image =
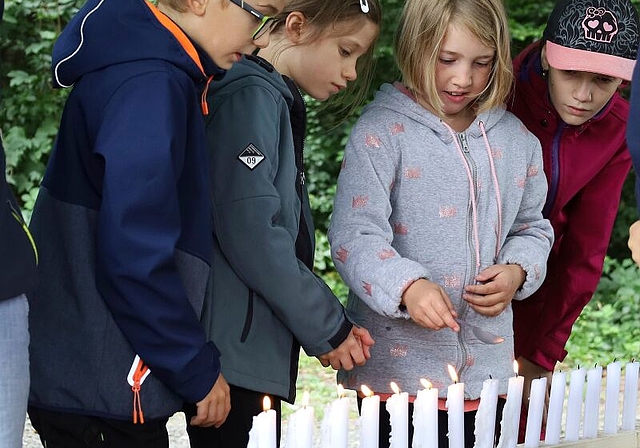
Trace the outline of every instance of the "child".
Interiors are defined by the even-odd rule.
[[[21,448],[27,409],[27,402],[29,391],[29,354],[28,305],[25,293],[31,291],[36,285],[37,250],[20,212],[16,199],[6,178],[6,169],[5,156],[1,132],[0,135],[0,202],[2,209],[0,216],[0,326],[0,357],[2,364],[0,368],[0,431],[0,446],[8,448]],[[0,23],[3,15],[4,1],[0,0]]]
[[[364,384],[382,395],[379,446],[389,445],[389,419],[384,408],[392,380],[411,394],[420,387],[419,379],[426,378],[439,389],[441,401],[446,395],[446,387],[452,383],[447,366],[452,365],[465,385],[465,446],[473,446],[473,420],[484,379],[500,379],[500,394],[506,394],[507,380],[513,374],[512,315],[510,302],[528,297],[544,279],[546,258],[552,241],[552,228],[540,213],[546,192],[539,142],[502,106],[511,87],[511,62],[506,14],[500,0],[408,0],[402,13],[395,48],[403,83],[384,84],[355,126],[347,144],[329,232],[332,254],[338,271],[351,289],[347,307],[359,324],[368,326],[376,342],[367,365],[339,375],[348,387],[357,389]],[[506,338],[503,344],[489,346],[478,341],[468,329],[458,327],[458,317]],[[447,414],[440,415],[440,446],[446,446]]]
[[[640,210],[640,87],[632,88],[630,103],[630,107],[628,125],[626,136],[636,175],[636,199],[639,212]],[[635,221],[630,228],[628,244],[633,259],[640,267],[640,221]],[[640,86],[640,65],[636,64],[633,74],[632,81],[632,85],[636,86]]]
[[[262,0],[259,10],[249,11],[249,4],[226,0],[160,0],[157,7],[143,0],[90,0],[69,23],[56,43],[53,56],[54,84],[59,87],[74,85],[66,103],[58,135],[33,213],[32,228],[41,250],[41,282],[31,297],[32,379],[29,415],[44,444],[49,447],[104,445],[122,447],[168,447],[166,420],[186,402],[198,403],[192,425],[221,425],[230,409],[228,385],[221,374],[217,347],[207,342],[199,318],[209,274],[211,238],[211,202],[208,190],[203,114],[207,109],[201,100],[212,77],[221,75],[244,53],[266,45],[273,20],[262,16],[277,13],[284,3],[280,0]]]
[[[556,239],[548,261],[548,274],[541,288],[527,301],[514,304],[514,332],[515,351],[526,384],[542,375],[550,376],[557,362],[563,360],[567,353],[564,347],[570,335],[572,326],[594,293],[600,278],[605,256],[618,208],[621,189],[630,169],[630,159],[625,139],[625,131],[629,106],[617,92],[622,83],[631,79],[639,41],[637,12],[629,0],[567,0],[557,3],[549,18],[542,39],[524,50],[514,61],[516,84],[514,99],[506,104],[542,142],[544,168],[549,184],[549,191],[543,213],[552,223]]]
[[[232,407],[228,420],[219,428],[188,428],[192,447],[246,448],[253,417],[262,411],[262,400],[267,393],[279,415],[281,400],[294,402],[300,345],[309,356],[317,356],[325,366],[349,369],[365,362],[372,341],[367,331],[353,326],[340,303],[327,286],[313,273],[314,233],[309,201],[304,180],[303,153],[306,108],[300,90],[322,102],[356,80],[358,65],[367,65],[371,58],[372,46],[378,34],[381,12],[377,0],[292,0],[285,8],[273,33],[270,45],[237,64],[222,80],[211,86],[209,101],[211,115],[207,122],[214,214],[214,247],[211,287],[203,314],[205,327],[221,353],[222,372],[231,386]]]

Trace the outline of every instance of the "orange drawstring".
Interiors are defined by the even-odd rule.
[[[144,375],[148,370],[148,368],[140,358],[133,375],[133,381],[132,390],[134,394],[133,403],[133,423],[136,424],[138,423],[138,414],[139,416],[140,424],[144,424],[144,417],[141,405],[140,393],[141,385],[141,380]]]

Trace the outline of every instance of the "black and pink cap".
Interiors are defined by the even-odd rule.
[[[631,79],[637,56],[638,46],[640,42],[638,14],[633,4],[627,0],[565,0],[557,3],[549,18],[543,36],[546,41],[546,53],[549,64],[555,69],[593,72],[627,80]]]

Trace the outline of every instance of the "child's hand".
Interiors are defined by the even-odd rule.
[[[422,326],[430,329],[437,330],[448,327],[458,332],[460,328],[455,319],[457,314],[446,292],[438,285],[425,279],[419,279],[409,286],[402,295],[402,304],[406,306],[408,312],[413,321]]]
[[[369,348],[375,343],[367,330],[361,327],[354,326],[349,335],[338,347],[331,351],[317,357],[324,367],[330,366],[336,370],[343,369],[347,371],[353,369],[355,365],[365,365],[366,359],[370,358]]]
[[[628,246],[631,251],[632,257],[636,264],[640,265],[640,220],[633,223],[630,228],[629,233]]]
[[[493,265],[479,273],[475,280],[483,284],[471,285],[466,286],[463,297],[477,313],[487,316],[497,316],[510,304],[516,292],[523,284],[526,278],[526,273],[519,265],[513,264],[503,265]]]

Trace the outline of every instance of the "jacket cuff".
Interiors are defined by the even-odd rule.
[[[567,356],[567,351],[562,347],[555,346],[552,344],[546,344],[545,349],[535,348],[528,354],[523,354],[524,358],[549,371],[553,371],[557,362],[561,361]]]
[[[175,391],[189,403],[197,403],[206,397],[217,380],[221,372],[220,359],[220,353],[213,342],[208,342],[202,349],[185,367],[182,372],[178,373],[177,378],[187,378],[176,386]]]
[[[345,317],[341,325],[335,335],[328,340],[328,342],[333,349],[335,349],[341,345],[345,341],[349,335],[353,327],[353,323],[349,321],[345,314]]]

